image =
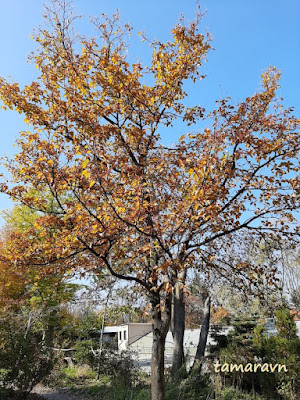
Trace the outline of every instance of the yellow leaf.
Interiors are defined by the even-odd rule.
[[[83,170],[82,174],[86,179],[90,176],[90,172],[87,170]]]
[[[86,159],[82,162],[82,168],[85,169],[89,161],[90,160]]]

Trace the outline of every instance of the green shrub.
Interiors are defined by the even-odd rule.
[[[110,376],[113,384],[117,384],[126,387],[131,387],[138,383],[140,376],[137,366],[134,361],[131,353],[127,351],[123,351],[119,354],[118,351],[110,349],[103,351],[101,358],[100,367],[100,373],[106,375]]]
[[[90,366],[92,368],[96,368],[98,363],[96,352],[98,350],[99,344],[96,340],[92,339],[85,339],[81,340],[77,340],[77,341],[74,348],[74,360],[79,364],[86,364]]]
[[[223,389],[222,389],[219,394],[216,395],[216,400],[253,400],[255,397],[255,400],[266,400],[266,398],[261,396],[255,395],[255,396],[251,393],[244,393],[237,389],[232,387],[227,387]]]
[[[274,366],[277,364],[285,365],[287,370],[268,372],[257,371],[244,373],[240,371],[229,372],[219,372],[219,380],[222,382],[224,399],[246,399],[251,398],[254,389],[258,398],[258,394],[268,399],[296,400],[300,389],[300,340],[296,335],[296,327],[288,309],[282,308],[275,312],[276,318],[277,335],[268,338],[265,333],[265,327],[256,323],[255,318],[252,318],[248,315],[236,319],[233,323],[234,329],[226,338],[226,346],[215,346],[211,355],[212,362],[211,369],[212,375],[215,375],[213,367],[213,364],[217,358],[220,364],[239,364],[246,365],[247,363],[256,364],[271,364]],[[240,392],[232,387],[239,388]],[[248,392],[250,397],[245,397]],[[230,394],[226,394],[227,389]],[[219,399],[223,400],[222,395]]]
[[[167,400],[186,400],[184,399],[193,400],[206,400],[212,392],[210,385],[209,375],[199,375],[196,373],[192,374],[182,381],[177,383],[177,384],[173,382],[169,382],[167,386]]]
[[[65,387],[70,389],[75,394],[82,395],[90,399],[121,400],[151,400],[150,388],[140,384],[136,386],[132,386],[124,385],[124,382],[118,382],[107,375],[101,374],[98,380],[95,378],[96,372],[86,365],[82,366],[77,366],[70,368],[62,368],[62,365],[56,372],[54,381],[51,380],[48,382],[49,386],[57,385],[60,387]]]
[[[17,311],[19,312],[11,312],[1,316],[0,321],[0,368],[1,372],[0,387],[4,390],[8,390],[12,389],[25,395],[31,391],[34,386],[50,373],[54,363],[53,351],[47,346],[48,342],[47,331],[43,330],[41,321],[43,316],[38,312]]]

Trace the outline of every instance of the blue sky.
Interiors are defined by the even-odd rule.
[[[190,100],[210,109],[216,100],[225,96],[231,96],[234,101],[238,101],[255,92],[260,87],[260,75],[271,64],[282,70],[283,77],[278,95],[284,98],[284,102],[287,107],[294,106],[296,114],[300,114],[299,86],[300,44],[300,0],[207,0],[200,2],[201,8],[206,14],[202,22],[202,31],[211,33],[214,39],[212,45],[215,50],[209,53],[207,63],[202,69],[207,78],[193,88]],[[119,8],[122,21],[131,23],[133,27],[133,37],[140,31],[147,31],[149,36],[163,41],[169,38],[170,31],[182,12],[190,19],[194,17],[195,2],[190,0],[154,0],[150,1],[136,0],[74,0],[74,6],[78,13],[84,16],[76,28],[82,33],[91,33],[87,17],[99,15],[103,12],[110,14]],[[10,76],[22,85],[31,82],[35,77],[37,72],[33,65],[27,63],[27,55],[35,48],[35,44],[30,38],[33,29],[42,24],[43,0],[11,0],[1,2],[0,17],[0,76],[6,77]],[[15,150],[13,144],[20,130],[28,129],[18,113],[0,111],[0,134],[1,139],[0,156],[12,155]],[[143,61],[151,51],[146,45],[142,46],[133,38],[132,54]],[[5,195],[0,194],[0,209],[9,208],[12,204]],[[166,139],[169,142],[181,135],[176,126]]]

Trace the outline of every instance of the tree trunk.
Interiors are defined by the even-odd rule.
[[[200,336],[194,361],[191,371],[195,369],[195,367],[199,367],[199,372],[201,372],[201,368],[207,342],[208,335],[210,322],[210,313],[211,301],[210,296],[207,296],[207,297],[204,304],[204,314],[200,332]]]
[[[151,300],[152,312],[152,324],[153,340],[152,349],[151,372],[151,388],[152,400],[165,400],[165,392],[164,369],[164,362],[165,342],[167,333],[170,325],[171,313],[171,300],[169,295],[166,300],[163,313],[160,308],[160,300],[159,296],[153,295]]]
[[[114,283],[115,282],[111,283],[110,284],[104,308],[103,313],[101,328],[99,345],[98,364],[97,371],[97,375],[96,379],[98,380],[100,379],[101,371],[101,366],[103,347],[103,339],[105,322],[106,314],[108,305],[114,284]]]
[[[156,322],[157,321],[153,321],[153,339],[152,352],[151,375],[151,388],[152,400],[165,400],[165,392],[164,371],[164,357],[165,339],[160,329],[155,328]]]
[[[172,298],[172,313],[171,326],[173,338],[173,350],[172,371],[172,375],[173,379],[178,379],[180,371],[182,369],[184,361],[184,343],[185,321],[185,302],[184,293],[182,289],[182,283],[184,283],[185,277],[185,270],[178,277],[182,279],[176,284]]]

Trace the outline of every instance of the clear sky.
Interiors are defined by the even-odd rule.
[[[208,76],[192,90],[192,101],[208,108],[212,107],[216,99],[229,95],[236,102],[255,92],[259,87],[261,74],[268,66],[273,65],[281,69],[283,75],[279,95],[284,98],[284,102],[287,107],[294,106],[296,114],[300,114],[299,86],[300,58],[300,0],[204,0],[200,2],[202,11],[206,11],[206,15],[202,22],[202,30],[210,32],[214,39],[211,45],[216,49],[208,54],[208,61],[202,72]],[[30,38],[33,29],[43,24],[43,0],[0,0],[0,76],[5,77],[9,76],[23,85],[34,79],[37,72],[33,65],[27,63],[27,56],[35,47],[35,43]],[[195,0],[74,0],[76,12],[84,16],[77,28],[81,33],[90,33],[88,16],[97,16],[103,12],[110,14],[119,8],[122,21],[131,23],[133,27],[133,37],[140,31],[147,31],[149,36],[163,41],[168,39],[172,27],[177,21],[182,11],[188,18],[193,19],[195,8]],[[15,150],[13,144],[20,131],[28,128],[23,122],[23,117],[14,112],[5,112],[0,110],[0,156],[13,154]],[[133,40],[132,53],[142,60],[150,50],[147,46],[136,45],[138,50],[134,50],[135,40]],[[5,195],[0,194],[0,209],[9,208],[12,204]],[[180,136],[181,132],[173,131],[166,140],[169,142]]]

